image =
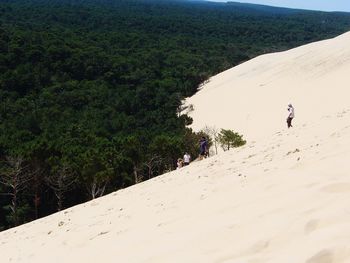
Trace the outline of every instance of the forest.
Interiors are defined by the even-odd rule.
[[[262,54],[281,51],[311,42],[335,36],[350,30],[350,14],[307,11],[232,3],[217,3],[200,1],[146,0],[0,0],[0,231],[19,225],[146,180],[174,169],[177,159],[187,151],[194,157],[198,154],[198,140],[204,133],[194,133],[188,126],[193,121],[184,112],[183,99],[194,94],[200,85],[215,74]]]

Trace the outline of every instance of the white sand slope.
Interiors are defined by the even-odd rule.
[[[241,107],[240,114],[251,116],[245,122],[236,122],[235,118],[243,118],[237,113],[228,113],[226,123],[231,127],[247,132],[252,139],[257,132],[261,132],[261,139],[255,141],[249,140],[247,145],[218,155],[148,181],[19,227],[0,233],[0,262],[47,263],[105,262],[150,263],[164,262],[281,263],[349,263],[350,259],[350,104],[346,88],[349,84],[350,33],[336,39],[305,46],[285,53],[263,56],[217,76],[192,100],[196,109],[200,110],[206,93],[210,98],[206,104],[217,104],[213,109],[222,109],[221,102],[232,89],[238,87],[237,103],[229,104],[235,109]],[[298,113],[295,128],[288,130],[284,128],[285,100],[292,98]],[[194,123],[214,123],[220,127],[220,122],[208,114],[204,117]],[[271,118],[265,117],[263,125],[259,118],[265,111]],[[244,101],[254,90],[255,94],[245,105]],[[322,100],[322,105],[317,105],[315,97]],[[268,92],[278,92],[273,96],[267,96]],[[266,86],[254,86],[253,83],[260,83]],[[314,117],[308,118],[301,117],[308,114]],[[223,112],[214,112],[222,117]],[[283,112],[274,109],[273,104]],[[219,94],[224,95],[217,101]],[[301,54],[298,59],[295,53]]]
[[[191,115],[194,119],[193,128],[198,131],[206,125],[232,129],[241,133],[249,139],[255,139],[270,135],[286,126],[287,104],[293,103],[296,113],[295,123],[300,125],[319,118],[331,111],[340,110],[349,105],[350,85],[350,32],[333,39],[317,42],[284,52],[264,55],[226,71],[211,78],[209,82],[194,96],[187,100],[187,104],[193,104],[195,109]]]

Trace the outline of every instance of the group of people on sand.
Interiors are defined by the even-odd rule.
[[[209,156],[208,143],[207,139],[203,136],[199,141],[199,160],[203,160],[205,158]],[[190,164],[191,160],[191,156],[186,152],[183,157],[184,158],[179,158],[177,161],[177,169],[179,169]],[[294,108],[290,102],[288,105],[287,111],[288,110],[287,122],[287,126],[288,128],[293,127],[292,125],[292,121],[295,115],[294,112]]]
[[[203,136],[199,141],[199,160],[201,160],[209,156],[208,144],[207,139]],[[181,158],[180,157],[177,161],[177,169],[179,169],[190,164],[191,160],[191,155],[186,152],[183,157],[183,159]]]

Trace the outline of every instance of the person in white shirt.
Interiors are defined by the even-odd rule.
[[[288,128],[293,127],[292,124],[292,120],[294,117],[295,116],[294,111],[294,106],[293,108],[292,104],[288,104],[288,109],[287,109],[289,113],[288,112],[287,123]]]
[[[186,152],[183,158],[184,163],[184,167],[185,166],[189,165],[191,158],[191,156]]]

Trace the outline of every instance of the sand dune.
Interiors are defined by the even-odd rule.
[[[281,53],[262,56],[216,76],[196,95],[188,101],[194,104],[194,127],[199,128],[204,124],[215,125],[240,131],[249,139],[247,145],[212,157],[148,181],[19,227],[0,233],[0,262],[44,263],[49,262],[192,262],[273,263],[350,263],[350,175],[350,103],[348,94],[350,66],[350,34],[345,34],[335,39],[312,44]],[[286,104],[290,101],[295,104],[297,115],[294,128],[287,130],[285,126]]]
[[[319,118],[335,110],[341,110],[349,105],[350,61],[350,32],[333,39],[314,43],[283,52],[271,54],[261,56],[215,76],[194,96],[186,101],[187,104],[193,104],[195,109],[191,115],[194,119],[193,128],[198,131],[206,125],[233,129],[243,134],[250,139],[256,139],[267,136],[284,128],[287,114],[287,104],[291,103],[295,106],[296,116],[295,123],[300,125]]]

